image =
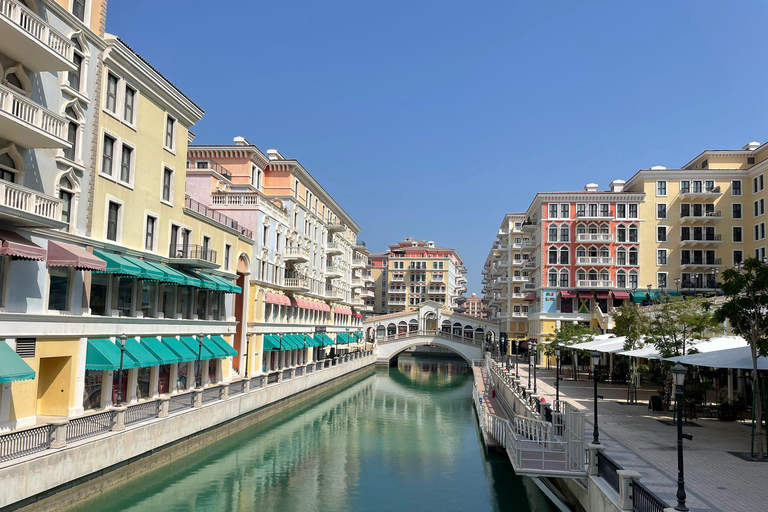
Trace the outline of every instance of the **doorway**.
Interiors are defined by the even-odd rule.
[[[37,415],[68,416],[71,363],[71,357],[52,357],[50,358],[41,358],[39,362],[37,399]]]

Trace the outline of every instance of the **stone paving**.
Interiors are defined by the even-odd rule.
[[[750,423],[736,422],[722,422],[712,419],[697,419],[693,422],[698,426],[684,426],[684,432],[695,436],[692,441],[684,440],[685,473],[687,505],[694,512],[722,511],[727,512],[768,511],[768,462],[747,462],[727,452],[750,452]],[[626,469],[635,470],[642,474],[642,482],[655,492],[671,506],[676,506],[677,474],[677,453],[676,426],[664,424],[657,420],[672,420],[671,414],[651,412],[648,408],[648,397],[659,393],[655,387],[637,390],[639,405],[626,405],[626,386],[598,383],[598,394],[605,396],[598,404],[599,441],[606,446],[606,454]],[[588,411],[586,433],[588,442],[592,440],[593,381],[560,380],[560,397],[580,409]],[[549,403],[555,400],[554,370],[541,369],[537,370],[537,391]],[[521,384],[527,385],[527,367],[519,365]]]

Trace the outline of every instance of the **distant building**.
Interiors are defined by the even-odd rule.
[[[478,297],[476,293],[472,293],[471,297],[467,298],[464,304],[464,314],[475,317],[480,318],[484,318],[487,316],[484,310],[482,297]]]

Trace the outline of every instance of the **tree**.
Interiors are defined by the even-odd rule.
[[[718,331],[720,327],[711,310],[711,301],[701,298],[694,298],[686,300],[678,299],[660,304],[653,313],[648,324],[648,336],[663,358],[668,358],[697,352],[689,347],[693,340],[702,338],[706,331]]]
[[[553,337],[548,338],[549,343],[546,348],[554,354],[554,347],[560,343],[564,347],[569,347],[590,341],[594,338],[594,332],[587,327],[577,323],[561,322],[560,328],[556,330]],[[578,356],[575,356],[573,363],[574,375],[576,375],[578,363]]]
[[[725,269],[722,274],[722,289],[727,300],[715,313],[716,319],[722,322],[728,321],[734,331],[745,339],[749,345],[752,359],[753,409],[754,413],[753,424],[753,455],[760,458],[766,457],[765,438],[762,431],[763,400],[757,398],[759,394],[758,356],[768,356],[768,265],[755,258],[749,258],[736,268]],[[757,431],[755,433],[754,418],[757,418]]]
[[[628,302],[626,302],[617,309],[614,318],[614,327],[613,331],[615,335],[625,337],[624,347],[624,351],[635,350],[642,347],[642,341],[644,336],[647,332],[648,318],[638,307]],[[632,356],[628,377],[627,403],[636,403],[637,399],[637,372],[636,359]]]

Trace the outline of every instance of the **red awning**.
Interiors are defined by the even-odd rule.
[[[14,232],[4,230],[0,230],[0,255],[8,255],[15,259],[40,260],[46,260],[46,250],[40,247],[18,234]]]
[[[283,301],[281,297],[281,295],[275,293],[269,292],[266,293],[265,299],[266,303],[279,305],[283,305]]]
[[[286,295],[281,295],[277,294],[281,301],[281,304],[289,307],[292,306],[291,298]]]
[[[578,293],[578,297],[581,298],[592,298],[593,296],[593,292],[591,291],[579,291]]]
[[[629,293],[630,292],[624,291],[612,291],[613,295],[615,299],[622,299],[627,300],[630,298]]]
[[[564,298],[569,299],[576,298],[576,294],[574,291],[568,290],[561,290],[560,293],[561,297]]]
[[[360,313],[356,313],[355,316],[355,318],[359,319],[362,318],[363,315]]]
[[[106,262],[100,259],[83,249],[74,245],[61,242],[49,241],[47,257],[47,267],[73,267],[82,270],[86,270],[101,271],[106,270]]]
[[[334,312],[337,314],[346,315],[351,315],[352,313],[350,309],[345,307],[337,307]]]
[[[535,301],[536,299],[536,295],[535,293],[531,293],[522,300],[527,301]]]
[[[609,299],[610,297],[610,292],[608,291],[599,291],[595,292],[596,299]]]

